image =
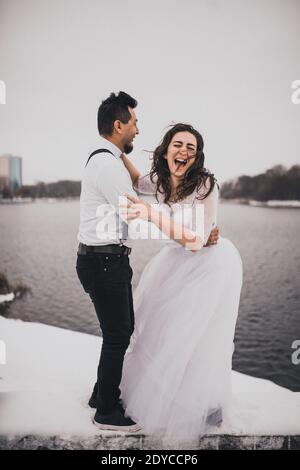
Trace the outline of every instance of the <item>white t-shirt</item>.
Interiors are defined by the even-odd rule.
[[[119,217],[119,197],[126,193],[137,196],[132,187],[131,177],[120,158],[121,150],[112,143],[104,138],[100,138],[98,142],[97,148],[102,148],[110,151],[114,154],[107,153],[100,153],[93,156],[83,171],[80,201],[80,220],[78,236],[78,241],[86,245],[95,245],[118,244],[123,243],[126,238],[124,230],[125,223]]]

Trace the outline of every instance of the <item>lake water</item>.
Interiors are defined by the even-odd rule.
[[[294,340],[300,340],[300,210],[263,208],[227,203],[222,203],[219,208],[219,225],[223,236],[231,239],[241,253],[244,269],[244,280],[235,338],[235,350],[233,358],[233,369],[252,375],[269,379],[294,391],[300,391],[300,365],[292,364],[291,356],[293,352],[291,346]],[[8,312],[9,318],[19,318],[26,321],[39,322],[93,334],[99,334],[99,328],[92,304],[81,288],[75,270],[79,208],[79,201],[40,202],[20,205],[0,205],[0,270],[6,274],[11,282],[22,281],[31,288],[32,293],[12,304]],[[159,242],[135,242],[131,256],[131,265],[134,271],[133,286],[137,285],[141,273],[148,260],[159,250]]]

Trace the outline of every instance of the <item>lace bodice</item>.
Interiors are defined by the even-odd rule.
[[[167,213],[177,221],[183,223],[183,225],[204,237],[204,244],[206,243],[211,231],[217,225],[218,188],[216,184],[211,193],[204,199],[197,199],[197,197],[201,197],[208,192],[209,186],[200,188],[200,190],[196,190],[190,195],[180,202],[172,203],[167,204],[163,202],[163,195],[158,193],[159,209]],[[152,183],[149,174],[139,177],[138,184],[134,188],[142,198],[143,195],[154,196],[156,187],[155,183]],[[201,212],[203,215],[203,220],[199,223]]]

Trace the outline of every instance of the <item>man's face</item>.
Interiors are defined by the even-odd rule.
[[[133,141],[135,137],[135,136],[139,134],[139,130],[137,126],[137,118],[135,112],[132,108],[128,107],[128,111],[130,112],[131,117],[127,124],[123,124],[123,132],[122,141],[125,154],[129,154],[133,149]]]

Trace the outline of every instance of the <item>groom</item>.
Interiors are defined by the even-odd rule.
[[[129,154],[133,149],[133,139],[139,133],[135,111],[138,101],[122,91],[117,96],[113,93],[101,103],[98,111],[99,149],[91,154],[85,166],[82,182],[80,201],[80,221],[78,237],[79,243],[76,269],[81,284],[92,300],[102,331],[103,340],[97,376],[97,381],[89,401],[89,406],[97,409],[93,422],[101,430],[121,430],[129,432],[135,432],[141,429],[130,417],[126,416],[120,398],[120,386],[124,356],[134,329],[134,316],[131,281],[133,272],[130,266],[129,255],[132,249],[123,244],[127,237],[127,225],[118,217],[119,197],[126,193],[135,195],[130,177],[122,161],[122,152]],[[211,234],[208,244],[215,244],[218,238],[218,229]]]

